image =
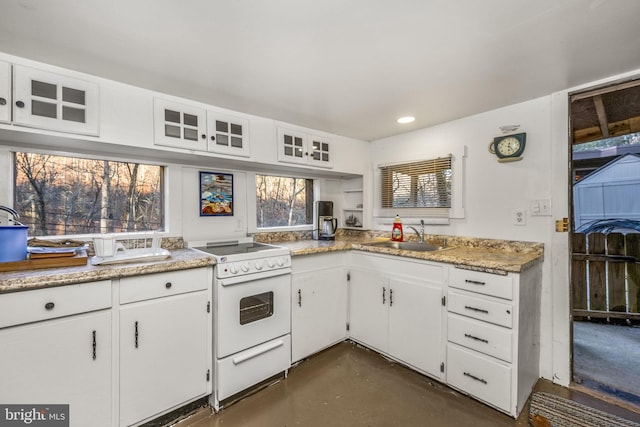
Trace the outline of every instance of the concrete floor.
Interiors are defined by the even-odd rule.
[[[624,326],[593,322],[582,322],[574,321],[573,338],[574,381],[594,390],[640,405],[640,327],[634,326]]]
[[[290,370],[288,378],[239,401],[216,414],[209,408],[202,408],[194,415],[179,423],[175,427],[210,427],[241,426],[245,427],[300,426],[308,427],[321,426],[438,426],[477,427],[528,426],[526,408],[517,421],[443,385],[384,358],[378,354],[349,342],[343,342],[307,360]],[[536,386],[537,390],[555,393],[567,398],[640,422],[640,414],[635,414],[599,401],[587,395],[555,385],[547,381],[540,381]]]

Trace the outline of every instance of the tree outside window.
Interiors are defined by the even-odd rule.
[[[159,231],[164,229],[163,204],[163,167],[129,162],[121,162],[18,152],[14,155],[15,175],[15,209],[21,214],[21,222],[29,226],[29,234],[33,236],[62,235],[119,232]]]
[[[256,175],[257,228],[282,227],[288,227],[301,225],[312,224],[313,200],[313,179],[260,175]]]

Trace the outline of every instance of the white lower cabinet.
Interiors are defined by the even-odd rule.
[[[519,415],[539,376],[540,267],[536,266],[520,274],[493,274],[449,267],[449,288],[447,298],[448,311],[446,380],[449,385],[515,417]]]
[[[346,339],[347,333],[347,273],[344,265],[345,253],[338,254],[321,254],[302,257],[294,257],[292,261],[291,324],[292,356],[291,361],[295,362]]]
[[[73,427],[96,426],[111,426],[112,360],[111,309],[111,281],[103,281],[27,292],[19,292],[0,296],[0,311],[7,327],[0,329],[0,342],[2,346],[0,353],[0,401],[4,404],[36,405],[49,404],[69,404],[69,425]]]
[[[354,340],[403,362],[435,378],[440,378],[444,356],[443,323],[445,312],[442,300],[444,290],[443,275],[444,267],[433,263],[406,261],[395,257],[357,253],[352,254],[350,274],[350,298],[349,313],[350,337]]]
[[[120,340],[119,379],[120,383],[119,396],[120,426],[126,426],[142,422],[210,393],[212,377],[210,359],[211,338],[209,325],[211,320],[208,285],[210,277],[205,268],[129,278],[120,280],[121,297],[129,298],[127,288],[141,288],[140,297],[142,301],[128,303],[120,306],[119,315],[119,336]],[[157,289],[155,297],[150,291],[155,283]],[[173,294],[174,289],[184,289],[184,293]]]

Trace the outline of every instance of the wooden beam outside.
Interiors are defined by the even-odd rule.
[[[633,87],[640,85],[640,80],[634,80],[623,83],[615,84],[611,84],[607,86],[584,92],[570,94],[570,98],[571,102],[591,97],[596,95],[600,95]]]
[[[601,132],[604,138],[609,138],[608,120],[607,117],[603,101],[601,95],[597,95],[592,98],[595,108],[599,123]]]
[[[632,118],[608,124],[609,137],[620,136],[638,132],[640,132],[640,117],[634,117]],[[573,136],[573,144],[577,144],[594,141],[607,138],[603,136],[601,129],[597,126],[591,127],[574,131]]]

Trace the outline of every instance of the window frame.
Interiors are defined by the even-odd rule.
[[[313,231],[313,211],[310,224],[291,226],[267,227],[258,227],[257,224],[256,175],[266,175],[283,177],[288,178],[309,179],[313,180],[313,199],[312,203],[318,200],[318,179],[308,175],[296,174],[290,173],[257,171],[257,172],[247,172],[247,213],[248,233],[282,232],[293,231]]]
[[[8,199],[12,205],[15,204],[15,181],[17,172],[14,160],[17,152],[22,152],[27,153],[94,160],[119,162],[126,163],[138,163],[153,166],[158,166],[163,168],[162,175],[162,194],[163,230],[155,230],[137,231],[117,232],[111,233],[119,239],[124,239],[152,237],[166,237],[170,235],[170,207],[168,203],[169,197],[170,178],[171,170],[170,165],[162,162],[147,160],[142,160],[138,158],[126,158],[115,155],[108,155],[83,152],[71,152],[54,149],[40,149],[31,147],[13,146],[5,146],[2,151],[6,156],[6,160],[9,165],[9,180]],[[90,233],[38,236],[33,236],[43,240],[57,240],[70,238],[72,239],[88,241],[103,233],[98,232]]]
[[[441,153],[433,157],[392,163],[375,165],[374,170],[374,189],[375,205],[373,209],[373,215],[375,219],[382,223],[391,223],[397,213],[402,218],[417,218],[424,219],[425,223],[432,224],[449,224],[451,219],[465,217],[464,200],[464,190],[465,171],[467,152],[467,146],[462,146],[447,153]],[[383,167],[398,165],[404,165],[424,161],[433,160],[444,157],[451,157],[452,182],[451,195],[451,206],[447,208],[420,207],[406,208],[401,207],[383,208],[381,197],[382,176],[381,169]]]

